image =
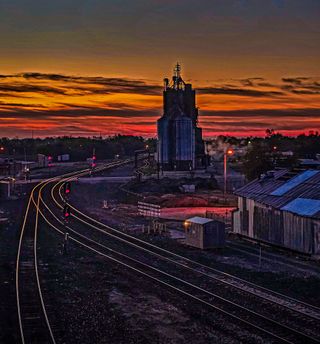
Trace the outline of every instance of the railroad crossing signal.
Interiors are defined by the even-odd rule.
[[[67,204],[66,203],[63,209],[63,212],[65,220],[68,220],[71,215],[71,210],[69,205]]]
[[[71,183],[69,182],[65,182],[63,188],[64,186],[64,193],[67,195],[71,193]]]
[[[52,167],[53,165],[53,159],[51,155],[50,154],[47,158],[48,162],[48,167]]]
[[[96,166],[96,158],[95,149],[94,147],[93,152],[92,158],[91,161],[92,159],[91,164],[91,169],[93,170]]]

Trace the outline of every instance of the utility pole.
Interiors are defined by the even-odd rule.
[[[68,245],[69,233],[67,232],[65,232],[64,240],[63,245],[63,252],[62,250],[63,255],[66,255],[68,252]]]
[[[92,173],[94,169],[96,166],[96,161],[95,148],[93,148],[92,156],[90,164],[90,177],[92,177]]]
[[[27,181],[28,177],[29,170],[27,166],[27,158],[26,149],[24,146],[24,173],[25,181]]]
[[[224,175],[224,199],[226,202],[227,185],[227,157],[233,154],[235,152],[231,149],[228,149],[224,151],[224,159],[223,163]]]

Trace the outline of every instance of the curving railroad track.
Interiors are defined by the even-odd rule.
[[[63,235],[68,231],[72,242],[149,280],[153,283],[194,302],[208,312],[208,320],[212,313],[220,315],[252,333],[275,343],[320,343],[320,309],[311,305],[267,289],[193,260],[111,227],[92,218],[70,204],[72,211],[72,224],[66,225],[60,218],[64,201],[61,190],[64,182],[88,174],[88,169],[54,178],[39,184],[31,191],[20,236],[16,268],[16,286],[19,323],[22,343],[56,343],[42,293],[38,269],[37,246],[37,239],[39,216],[53,229]],[[111,163],[96,169],[97,172],[127,163],[132,160],[121,162]]]
[[[40,280],[38,268],[39,263],[37,253],[37,239],[39,223],[39,204],[40,200],[39,193],[42,184],[45,185],[45,183],[40,183],[33,188],[29,197],[20,234],[16,263],[16,295],[17,309],[20,333],[21,341],[23,344],[28,343],[56,343],[46,310]]]
[[[36,214],[36,219],[40,214],[52,229],[63,235],[68,231],[70,240],[84,248],[150,280],[154,283],[195,302],[208,312],[209,319],[211,312],[218,313],[225,318],[244,328],[249,332],[276,343],[320,343],[320,309],[311,305],[262,287],[193,260],[116,229],[94,219],[69,204],[72,210],[72,224],[67,225],[59,218],[64,202],[61,190],[64,182],[88,173],[88,171],[82,171],[77,173],[47,182],[38,187],[38,193],[31,193],[28,207],[33,204]],[[126,161],[120,163],[110,164],[96,170],[98,171],[130,162]]]
[[[37,253],[37,238],[38,238],[41,191],[47,186],[64,178],[68,178],[88,174],[90,170],[86,169],[81,171],[74,172],[55,177],[37,184],[31,191],[27,204],[21,229],[19,239],[16,262],[15,280],[17,313],[21,343],[25,344],[32,343],[39,343],[43,344],[50,343],[56,344],[56,340],[54,335],[54,331],[50,322],[47,307],[43,295],[43,291],[41,285],[41,280],[39,272],[39,266],[40,264]],[[96,170],[98,171],[116,166],[120,163],[111,163]]]

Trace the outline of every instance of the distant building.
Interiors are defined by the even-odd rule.
[[[286,169],[269,172],[239,189],[235,193],[238,197],[238,209],[233,212],[232,227],[234,232],[253,239],[298,251],[308,254],[318,256],[320,255],[320,170],[313,169],[301,170],[287,170]]]
[[[158,138],[157,159],[162,170],[175,170],[186,171],[195,169],[202,166],[204,162],[204,144],[202,138],[202,129],[197,126],[198,122],[198,110],[196,106],[195,95],[195,90],[192,89],[192,85],[184,82],[180,74],[181,69],[178,63],[175,68],[171,83],[170,84],[169,79],[164,79],[163,104],[163,116],[157,121]]]

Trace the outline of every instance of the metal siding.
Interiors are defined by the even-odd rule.
[[[175,120],[176,142],[176,160],[180,161],[182,160],[189,161],[194,161],[195,155],[194,149],[195,145],[194,140],[194,132],[192,120],[188,117],[184,116],[180,116]]]
[[[313,220],[309,218],[298,216],[289,212],[283,211],[284,227],[284,245],[289,248],[302,252],[310,254],[314,254],[314,247],[313,224]]]
[[[213,220],[205,224],[201,224],[195,223],[190,222],[190,225],[186,231],[186,244],[195,247],[202,249],[217,248],[225,246],[225,226],[223,222]]]
[[[202,226],[198,224],[194,223],[190,223],[186,231],[186,244],[191,246],[199,248],[203,248],[203,246]]]
[[[238,208],[242,210],[243,204],[243,198],[242,197],[238,197]]]
[[[256,203],[254,210],[254,233],[253,237],[256,239],[261,240],[272,243],[278,245],[283,245],[283,224],[281,212],[275,209],[264,206],[266,205]]]
[[[217,221],[212,221],[202,226],[204,227],[203,228],[203,248],[220,248],[225,246],[225,225],[223,222]]]
[[[254,213],[255,201],[253,200],[248,199],[245,201],[247,201],[248,219],[248,235],[251,237],[253,237],[253,229],[254,217]]]
[[[320,256],[320,220],[314,220],[313,225],[314,243],[314,254]]]
[[[240,220],[240,210],[237,210],[232,213],[232,231],[235,233],[241,233]]]
[[[158,145],[159,153],[160,163],[169,163],[169,136],[170,138],[169,131],[169,121],[167,118],[163,117],[158,120],[158,135],[159,141]]]

